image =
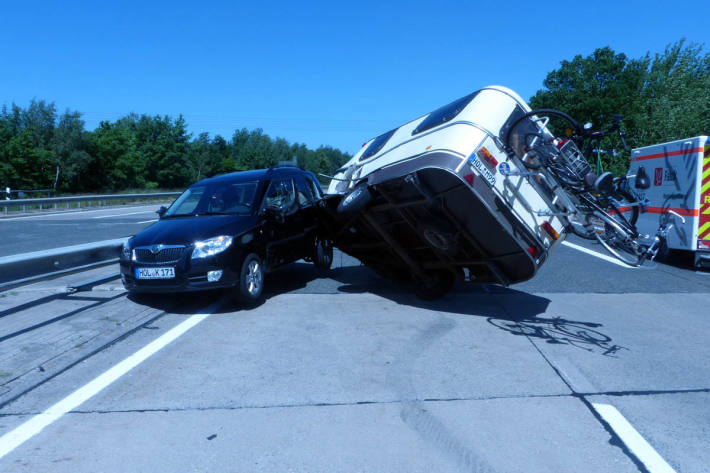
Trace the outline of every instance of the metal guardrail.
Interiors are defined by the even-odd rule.
[[[11,189],[7,187],[0,186],[0,199],[4,199],[11,200],[13,194],[18,198],[22,198],[26,196],[32,194],[46,194],[46,198],[50,198],[53,192],[56,192],[52,189],[43,189],[31,190],[15,189]]]
[[[166,192],[164,193],[129,194],[95,195],[75,196],[51,198],[39,198],[6,200],[0,200],[0,207],[4,207],[4,212],[7,212],[10,207],[21,208],[25,212],[27,206],[35,206],[39,205],[41,209],[45,205],[54,206],[55,209],[60,204],[66,204],[67,208],[73,203],[78,203],[80,207],[82,202],[102,202],[111,201],[128,200],[175,197],[179,196],[181,192]]]
[[[119,257],[122,245],[128,238],[107,240],[53,249],[0,257],[0,291],[7,283],[28,280],[40,276],[58,275],[88,265],[115,260]]]

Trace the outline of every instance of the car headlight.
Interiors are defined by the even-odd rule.
[[[231,244],[234,238],[230,236],[220,236],[201,241],[195,242],[195,246],[192,255],[192,259],[203,258],[220,253],[227,249]]]
[[[121,252],[121,255],[123,259],[130,259],[131,257],[131,251],[130,246],[128,240],[123,243],[123,244]]]

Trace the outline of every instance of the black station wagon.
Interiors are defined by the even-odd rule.
[[[123,284],[129,292],[173,292],[232,287],[247,303],[259,299],[262,293],[265,273],[277,267],[301,259],[312,261],[318,268],[328,269],[332,262],[333,249],[330,241],[323,237],[318,224],[318,203],[323,197],[322,188],[313,174],[292,166],[285,166],[268,169],[239,172],[213,177],[193,184],[167,208],[163,207],[158,211],[161,219],[127,241],[122,250],[120,265]]]

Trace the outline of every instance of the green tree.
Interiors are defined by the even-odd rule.
[[[544,87],[529,100],[532,108],[555,108],[566,112],[582,122],[592,121],[596,129],[608,126],[615,114],[624,114],[623,126],[630,147],[638,147],[700,135],[710,131],[710,54],[704,53],[701,46],[694,44],[688,45],[682,40],[666,48],[665,52],[654,56],[647,55],[638,59],[629,59],[625,54],[618,54],[608,47],[598,49],[585,58],[578,54],[570,61],[562,61],[560,68],[550,72],[543,83]],[[603,160],[605,168],[617,174],[624,174],[628,167],[628,152],[616,157],[605,156]],[[620,147],[620,143],[612,138],[607,138],[601,142],[601,148]]]
[[[92,158],[87,152],[86,135],[84,128],[84,123],[79,112],[66,110],[60,117],[52,137],[51,146],[53,150],[54,164],[56,170],[52,188],[66,190],[81,188],[80,178],[87,170]]]
[[[317,172],[331,172],[350,156],[330,147],[321,147],[316,152],[301,144],[291,144],[283,138],[272,139],[260,129],[250,131],[245,128],[235,131],[229,142],[219,135],[210,140],[208,133],[201,133],[193,140],[187,130],[187,124],[181,114],[175,119],[169,116],[150,116],[131,113],[113,122],[103,120],[94,131],[86,131],[80,112],[67,110],[58,117],[54,103],[34,99],[26,109],[14,104],[0,108],[0,185],[15,188],[34,189],[52,187],[58,190],[73,192],[93,191],[102,192],[134,188],[181,188],[199,179],[218,173],[249,169],[270,167],[281,161],[290,161],[295,155],[299,164]]]
[[[644,145],[688,138],[710,132],[710,53],[703,53],[701,46],[696,44],[686,45],[684,40],[670,46],[661,54],[656,54],[645,77],[644,87],[641,95],[642,107],[635,132],[635,136],[638,142]]]

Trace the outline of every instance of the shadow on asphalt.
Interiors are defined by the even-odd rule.
[[[312,264],[297,262],[269,274],[266,278],[262,300],[255,305],[247,306],[225,291],[210,291],[165,295],[129,295],[130,299],[138,303],[177,314],[194,314],[219,298],[226,297],[227,301],[215,313],[231,313],[250,310],[261,305],[271,297],[302,290],[318,280],[323,280],[324,293],[374,294],[402,305],[425,309],[437,312],[486,318],[491,325],[516,336],[522,336],[543,341],[550,344],[566,345],[608,356],[616,356],[624,347],[614,344],[612,338],[600,331],[602,324],[588,321],[578,321],[558,316],[544,316],[550,303],[549,299],[513,289],[492,285],[469,285],[460,283],[448,294],[439,300],[425,301],[414,296],[409,286],[381,278],[365,266],[350,266],[321,271],[317,270]]]
[[[210,304],[221,298],[225,298],[226,302],[214,313],[230,313],[245,310],[250,310],[260,306],[271,297],[304,289],[311,282],[319,278],[329,277],[329,271],[318,271],[312,264],[296,262],[278,269],[266,276],[261,300],[254,304],[249,305],[242,302],[234,295],[235,291],[221,289],[181,293],[159,294],[143,293],[129,294],[128,298],[135,303],[175,314],[196,314]]]
[[[670,250],[667,255],[657,258],[657,262],[680,269],[692,271],[703,271],[708,272],[710,269],[706,268],[699,269],[695,267],[694,260],[694,253],[690,251],[678,250]]]
[[[406,285],[401,285],[379,278],[364,267],[358,268],[340,268],[331,275],[346,283],[338,288],[340,292],[353,293],[372,293],[391,300],[401,305],[407,305],[439,312],[480,317],[485,317],[490,324],[513,335],[538,339],[550,344],[567,345],[606,356],[616,356],[624,347],[614,344],[611,337],[600,331],[601,323],[571,320],[560,316],[543,317],[550,303],[549,299],[513,289],[492,285],[472,285],[458,284],[451,293],[438,300],[432,301],[423,301],[415,297]],[[351,283],[347,281],[354,274],[359,282]],[[366,280],[365,272],[369,272],[370,279]]]

